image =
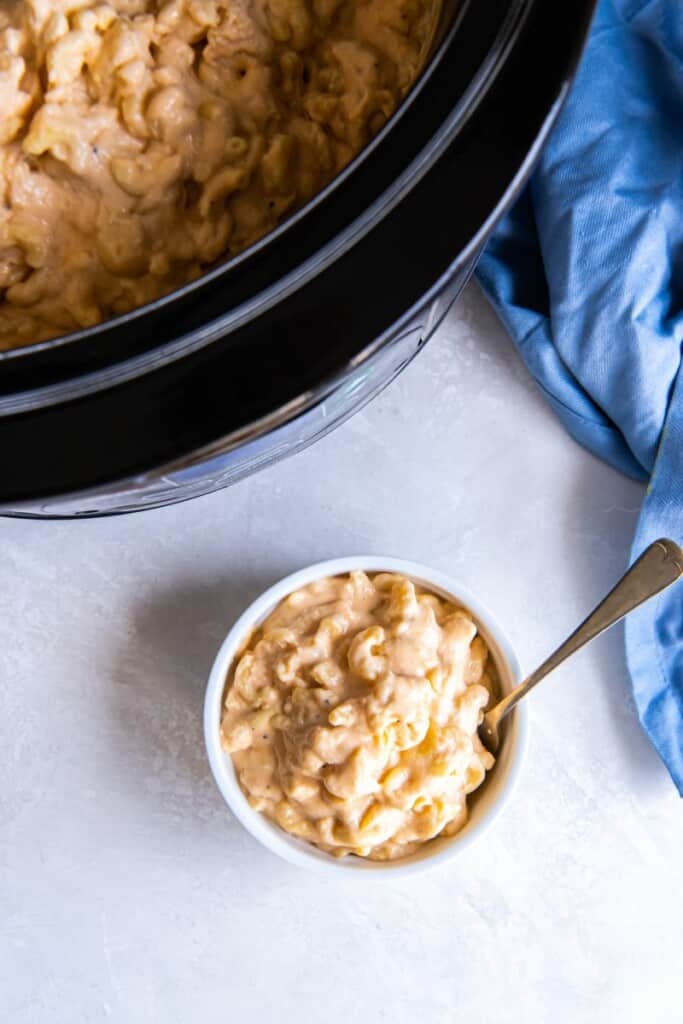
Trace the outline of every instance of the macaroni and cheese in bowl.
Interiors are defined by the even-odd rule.
[[[447,577],[419,565],[389,558],[350,558],[311,567],[277,584],[249,608],[227,637],[212,669],[205,706],[206,742],[213,773],[226,801],[243,824],[270,849],[291,861],[325,870],[415,870],[450,857],[483,830],[506,799],[519,769],[526,736],[525,714],[512,715],[496,763],[477,738],[477,726],[489,696],[512,689],[520,675],[515,657],[494,621],[475,599]]]

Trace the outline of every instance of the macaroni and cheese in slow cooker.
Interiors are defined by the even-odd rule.
[[[281,602],[247,643],[235,665],[225,693],[221,732],[223,746],[232,756],[239,782],[251,805],[288,832],[336,856],[351,854],[378,860],[398,859],[416,851],[422,844],[438,836],[455,834],[467,820],[467,796],[481,784],[495,760],[478,739],[477,730],[496,676],[486,644],[469,612],[395,574],[354,572],[349,575],[323,579],[298,590]]]
[[[90,326],[148,302],[199,276],[209,264],[243,250],[329,182],[383,125],[416,78],[426,57],[436,17],[435,0],[5,0],[0,5],[0,349],[10,348]]]

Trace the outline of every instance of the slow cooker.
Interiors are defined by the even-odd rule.
[[[493,227],[524,184],[565,97],[588,30],[595,0],[470,0],[445,7],[429,65],[398,111],[372,143],[313,201],[250,249],[159,301],[85,331],[0,354],[0,513],[41,517],[95,516],[156,507],[221,488],[313,442],[378,393],[424,345],[466,282]]]

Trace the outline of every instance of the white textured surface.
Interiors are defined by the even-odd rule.
[[[530,757],[522,788],[494,833],[452,865],[430,875],[391,882],[320,879],[285,865],[257,846],[232,820],[209,777],[202,745],[200,711],[207,670],[231,619],[265,584],[310,561],[359,551],[391,553],[432,563],[461,578],[495,610],[529,668],[578,621],[623,569],[642,490],[579,449],[550,414],[476,290],[471,289],[426,351],[373,405],[309,451],[225,492],[156,513],[70,524],[0,521],[0,1015],[9,1024],[281,1022],[426,1022],[655,1024],[679,1018],[683,832],[679,798],[635,720],[618,630],[597,642],[534,694]]]

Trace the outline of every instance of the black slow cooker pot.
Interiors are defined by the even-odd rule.
[[[0,513],[39,517],[96,515],[144,509],[186,499],[227,485],[322,436],[384,387],[425,343],[468,278],[491,229],[523,185],[564,99],[588,28],[595,0],[473,0],[446,10],[430,66],[392,120],[367,149],[309,205],[245,253],[162,300],[97,327],[48,342],[0,354]]]

